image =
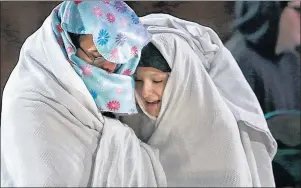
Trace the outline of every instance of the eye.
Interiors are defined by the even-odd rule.
[[[163,82],[163,80],[159,80],[161,81],[157,80],[152,81],[155,83],[159,83]]]

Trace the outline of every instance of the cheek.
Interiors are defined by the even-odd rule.
[[[164,91],[165,87],[166,86],[162,84],[162,85],[159,86],[154,89],[157,95],[161,98],[162,98]]]
[[[300,41],[300,13],[294,12],[294,14],[292,16],[292,26],[291,24],[292,33],[293,37],[296,43],[297,42],[299,45]]]
[[[286,29],[290,30],[295,33],[296,32],[298,32],[299,34],[300,28],[300,13],[297,12],[293,10],[289,10],[291,11],[287,11],[285,15],[286,19],[284,19]]]

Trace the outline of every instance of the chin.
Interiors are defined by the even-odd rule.
[[[159,115],[157,113],[147,112],[150,116],[157,117]]]

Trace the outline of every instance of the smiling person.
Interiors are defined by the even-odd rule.
[[[1,121],[1,187],[96,187],[136,187],[142,186],[149,187],[166,186],[166,179],[157,155],[157,150],[140,141],[132,130],[115,118],[109,118],[118,115],[124,115],[136,113],[136,108],[134,94],[134,81],[131,77],[140,59],[141,49],[150,41],[150,36],[134,12],[122,1],[105,1],[65,1],[56,7],[40,28],[25,41],[20,52],[20,58],[5,87],[3,95]]]
[[[143,57],[140,61],[134,76],[136,84],[135,86],[139,97],[138,99],[142,108],[147,113],[154,118],[158,117],[161,108],[162,102],[162,98],[165,87],[168,80],[169,74],[172,71],[162,55],[155,46],[150,42],[142,51]]]
[[[159,149],[161,163],[166,176],[167,186],[204,187],[271,187],[275,186],[271,162],[277,150],[277,145],[268,128],[263,114],[255,95],[245,79],[230,52],[226,49],[217,35],[212,29],[165,14],[152,14],[141,18],[142,23],[144,23],[152,35],[151,42],[143,48],[138,66],[134,74],[137,104],[139,113],[129,116],[123,116],[120,120],[132,127],[138,137],[152,147]]]

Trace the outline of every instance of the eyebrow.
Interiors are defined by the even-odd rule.
[[[155,77],[164,77],[166,75],[164,74],[154,72],[150,74],[150,76]]]

